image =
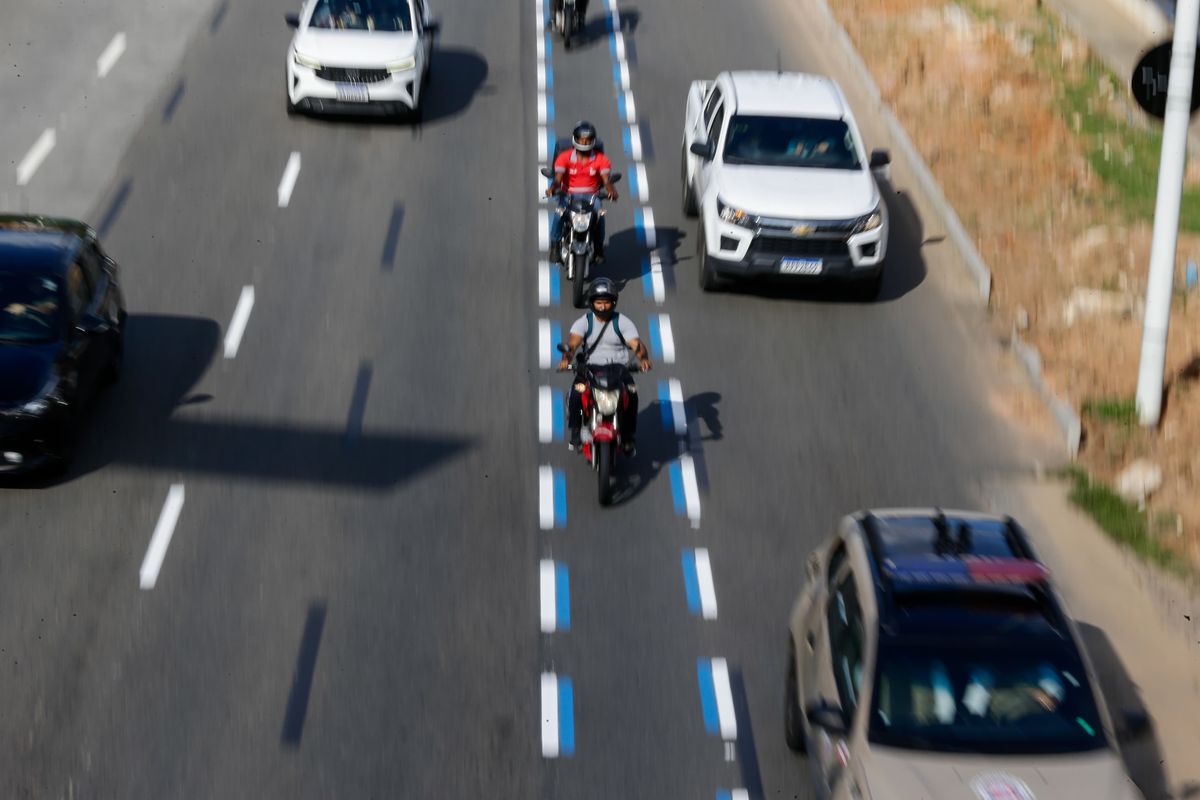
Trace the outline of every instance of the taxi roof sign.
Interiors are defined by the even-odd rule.
[[[974,556],[950,557],[932,555],[888,558],[883,562],[883,571],[893,583],[909,587],[1003,585],[1027,585],[1045,583],[1049,578],[1049,570],[1039,562],[1029,559]]]

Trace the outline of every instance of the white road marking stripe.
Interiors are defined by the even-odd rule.
[[[551,324],[549,320],[545,319],[540,319],[538,325],[539,364],[541,369],[548,369],[551,365]]]
[[[615,53],[618,61],[626,61],[626,50],[623,35],[619,33],[614,33],[613,36]]]
[[[551,387],[542,385],[539,389],[538,410],[538,419],[539,441],[543,443],[549,443],[553,441],[553,413],[552,404],[553,400]]]
[[[539,61],[537,64],[537,83],[539,91],[544,91],[546,88],[546,68],[543,61]]]
[[[541,678],[542,739],[542,750],[544,757],[553,758],[559,756],[559,697],[557,676],[553,673],[542,673]]]
[[[549,154],[548,132],[546,126],[539,126],[537,135],[538,139],[538,157],[539,163],[544,163],[548,160]]]
[[[635,125],[629,128],[630,133],[631,155],[634,161],[638,162],[642,161],[642,143],[640,135],[640,127]],[[639,172],[639,181],[642,175]]]
[[[97,60],[97,71],[98,77],[103,78],[109,73],[126,49],[126,37],[125,33],[121,32],[116,34]]]
[[[680,461],[687,514],[693,528],[699,528],[700,520],[700,506],[698,486],[692,455],[684,453]]]
[[[538,295],[540,307],[548,307],[551,302],[551,281],[550,266],[548,261],[539,261],[538,268]]]
[[[733,789],[730,796],[731,800],[749,800],[749,794],[747,789]]]
[[[248,285],[243,287],[224,341],[224,357],[229,360],[236,356],[255,301],[255,294],[253,286]]]
[[[635,167],[638,187],[639,202],[644,203],[649,203],[649,192],[647,172],[643,163],[637,163]]]
[[[672,329],[669,315],[662,313],[659,317],[659,323],[661,343],[664,362],[670,364],[675,362],[675,347]]]
[[[636,107],[633,93],[630,91],[625,91],[625,117],[627,122],[631,124],[635,122],[636,118]]]
[[[713,658],[712,663],[712,674],[718,714],[721,734],[725,740],[735,740],[737,736],[737,722],[733,702],[726,660],[722,658]]]
[[[185,499],[184,484],[173,484],[170,488],[140,569],[140,587],[144,590],[153,589],[166,554]]]
[[[620,89],[627,91],[631,89],[631,78],[629,68],[627,63],[624,59],[619,62],[619,72],[621,84]]]
[[[538,230],[539,252],[545,252],[549,250],[550,238],[550,211],[543,209],[539,211],[538,220]]]
[[[642,209],[643,231],[646,242],[646,247],[651,250],[655,249],[657,244],[656,239],[656,232],[653,208],[647,207]]]
[[[544,91],[539,91],[537,101],[538,125],[545,125],[547,121],[547,98]]]
[[[651,272],[651,280],[654,298],[656,304],[661,305],[665,302],[665,283],[662,270],[662,265],[660,256],[656,253],[652,253],[650,258]]]
[[[717,605],[715,589],[708,550],[704,548],[700,548],[695,551],[695,561],[698,586],[701,604],[702,617],[707,620],[717,619]]]
[[[555,563],[551,560],[542,560],[540,563],[541,629],[543,633],[551,633],[555,631],[557,626],[556,589],[556,570]]]
[[[544,60],[546,47],[544,30],[538,32],[536,42],[537,59]]]
[[[17,185],[22,186],[26,185],[55,146],[56,142],[55,128],[46,128],[17,167]]]
[[[293,191],[301,168],[301,154],[297,151],[293,151],[289,156],[278,190],[278,206],[283,209],[288,206]]]
[[[681,385],[678,379],[670,379],[668,383],[669,389],[669,396],[672,408],[672,414],[674,422],[675,431],[678,435],[682,435],[686,434],[687,428],[687,423],[682,392]]]
[[[554,526],[554,479],[553,468],[547,465],[539,466],[539,521],[541,530],[551,530]]]

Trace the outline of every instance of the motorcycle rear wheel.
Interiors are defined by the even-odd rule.
[[[611,504],[612,498],[612,473],[615,443],[610,441],[593,444],[596,451],[598,483],[598,497],[600,505],[607,506]]]

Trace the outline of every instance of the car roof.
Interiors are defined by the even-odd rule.
[[[88,226],[75,220],[28,215],[0,214],[0,270],[11,272],[31,271],[41,273],[64,274],[81,242],[90,232]]]
[[[779,115],[792,115],[816,118],[841,119],[849,114],[841,90],[830,77],[809,73],[760,71],[737,71],[727,73],[732,84],[735,96],[736,112],[740,114]]]

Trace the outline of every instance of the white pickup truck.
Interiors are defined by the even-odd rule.
[[[882,280],[889,230],[887,209],[876,182],[875,171],[886,173],[891,157],[886,150],[874,150],[868,159],[858,127],[841,88],[829,77],[800,73],[746,71],[721,73],[712,81],[693,81],[688,94],[681,157],[683,212],[700,218],[697,240],[700,287],[709,292],[731,279],[776,276],[849,280],[868,298],[876,297]]]

